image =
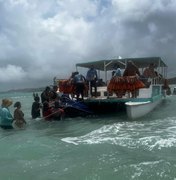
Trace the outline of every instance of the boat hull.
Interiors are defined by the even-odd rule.
[[[91,99],[86,99],[85,98],[84,103],[88,108],[89,110],[93,112],[93,114],[98,115],[109,114],[113,115],[111,114],[125,113],[126,111],[125,101],[126,102],[127,102],[130,100],[126,98],[89,98]]]
[[[141,117],[144,116],[150,112],[160,103],[161,103],[162,99],[163,98],[159,98],[155,99],[151,99],[150,101],[142,102],[129,102],[125,103],[126,107],[127,114],[128,118],[132,119],[136,119]]]

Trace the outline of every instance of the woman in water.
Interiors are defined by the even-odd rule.
[[[26,124],[26,121],[24,119],[24,114],[21,109],[21,103],[20,102],[16,102],[14,105],[14,106],[16,109],[14,111],[14,117],[15,125],[20,128],[21,128],[25,125],[23,124]]]
[[[9,107],[10,106],[11,106],[13,102],[11,100],[7,99],[3,99],[2,102],[0,112],[0,127],[4,129],[13,129],[12,122],[13,122],[13,118],[10,112]]]

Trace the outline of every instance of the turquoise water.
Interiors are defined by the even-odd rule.
[[[10,94],[0,94],[0,100],[4,97],[8,97],[12,98],[14,102],[20,100],[22,104],[22,109],[25,114],[25,118],[27,122],[26,130],[17,130],[7,131],[0,129],[0,179],[5,180],[26,180],[30,179],[45,180],[69,180],[73,179],[78,180],[127,180],[131,179],[138,180],[176,180],[176,136],[176,96],[171,96],[166,100],[157,108],[153,112],[142,118],[135,121],[128,120],[126,115],[122,114],[118,116],[68,119],[56,122],[46,122],[40,119],[36,120],[32,120],[30,115],[31,107],[33,100],[32,93],[12,93]],[[13,113],[13,106],[10,111]]]

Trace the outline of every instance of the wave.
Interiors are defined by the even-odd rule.
[[[155,120],[155,122],[150,122],[146,123],[142,122],[132,122],[116,123],[112,125],[104,125],[104,126],[85,135],[76,137],[68,137],[60,139],[64,142],[69,143],[76,145],[85,144],[112,144],[116,145],[133,149],[136,148],[142,148],[151,151],[157,149],[167,148],[174,147],[176,146],[176,117],[170,117],[164,120]]]

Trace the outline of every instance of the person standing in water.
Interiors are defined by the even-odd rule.
[[[23,124],[26,124],[26,121],[24,119],[24,114],[21,109],[21,104],[19,101],[15,103],[14,106],[16,109],[14,111],[14,117],[15,125],[20,128],[21,128],[25,125]]]
[[[13,121],[13,117],[10,112],[9,107],[10,106],[11,106],[13,102],[11,100],[7,99],[3,99],[2,102],[0,110],[0,127],[3,129],[13,129],[12,123]]]
[[[38,95],[39,94],[35,94],[34,92],[33,97],[34,95],[34,101],[32,105],[31,111],[32,119],[40,118],[41,116],[40,110],[42,107],[41,102],[40,104],[40,99]]]
[[[41,94],[41,99],[42,105],[45,101],[49,102],[50,100],[50,95],[51,89],[48,85],[43,92]]]

